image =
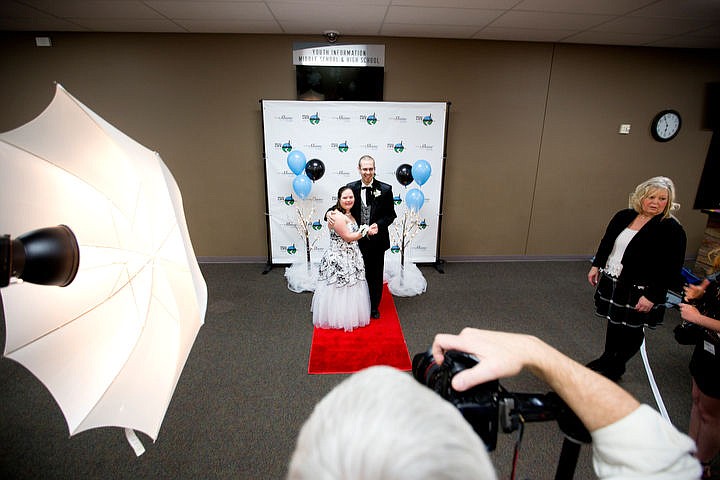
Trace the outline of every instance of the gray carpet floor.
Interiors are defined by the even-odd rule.
[[[296,294],[287,289],[282,266],[263,274],[264,264],[202,264],[201,269],[208,285],[209,299],[205,325],[200,330],[155,443],[140,433],[148,452],[136,458],[120,428],[98,428],[69,437],[64,418],[48,391],[25,368],[6,358],[0,359],[0,478],[85,479],[193,479],[197,478],[284,479],[297,434],[316,402],[346,376],[306,374],[312,331],[310,308],[311,293]],[[442,274],[431,267],[420,268],[428,282],[427,292],[417,297],[394,298],[410,355],[426,350],[437,332],[457,333],[466,326],[521,332],[537,335],[584,364],[602,351],[605,323],[592,314],[592,289],[586,282],[588,262],[491,262],[487,263],[447,263]],[[647,333],[647,355],[672,422],[686,432],[690,407],[690,378],[687,367],[692,348],[676,344],[671,332],[680,319],[676,311],[668,312],[663,326]],[[553,479],[564,437],[555,421],[527,424],[518,465],[518,479]],[[656,406],[639,354],[631,362],[620,384],[645,403]],[[497,448],[491,455],[501,478],[508,478],[516,435],[499,432]],[[500,382],[512,392],[546,393],[546,386],[527,374]],[[581,447],[575,479],[593,479],[589,446]],[[0,334],[4,345],[4,320]]]

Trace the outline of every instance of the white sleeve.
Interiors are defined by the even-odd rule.
[[[695,451],[695,445],[692,439],[679,431],[656,411],[647,405],[642,405],[633,412],[614,423],[593,432],[593,464],[595,472],[601,480],[635,479],[672,480],[699,479],[702,471],[700,464],[692,455]]]

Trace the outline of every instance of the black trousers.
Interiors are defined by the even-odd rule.
[[[618,324],[608,321],[606,333],[605,348],[602,357],[610,369],[624,372],[626,363],[638,352],[644,340],[644,327],[630,327],[622,324]]]
[[[365,274],[368,285],[371,306],[371,310],[378,310],[381,299],[383,287],[383,279],[385,251],[368,248],[363,248],[363,242],[360,242],[360,247],[364,262],[365,268]]]

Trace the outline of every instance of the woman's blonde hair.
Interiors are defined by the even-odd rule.
[[[633,209],[638,213],[642,213],[642,201],[656,191],[661,189],[668,191],[668,201],[662,214],[663,219],[667,218],[671,216],[671,212],[676,211],[680,208],[679,204],[675,202],[676,194],[674,185],[671,179],[662,176],[658,176],[649,179],[638,185],[630,196],[629,203],[629,207]]]
[[[712,249],[706,254],[708,259],[712,265],[712,271],[715,272],[720,270],[720,247],[716,247]]]

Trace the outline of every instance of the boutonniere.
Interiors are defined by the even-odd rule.
[[[374,197],[377,197],[381,195],[381,191],[377,189],[375,189],[374,191],[373,189],[373,193]]]

